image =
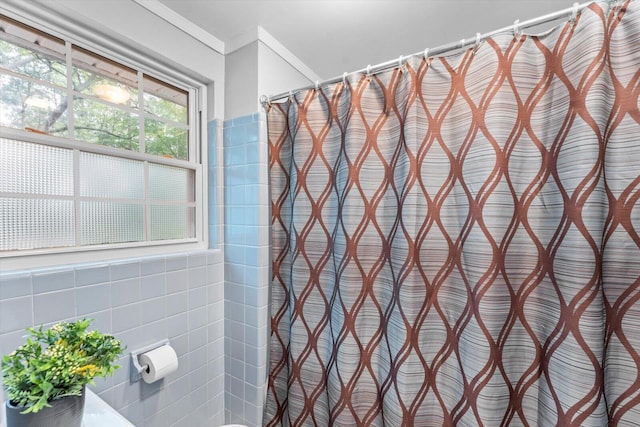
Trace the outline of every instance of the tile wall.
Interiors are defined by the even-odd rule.
[[[225,309],[225,406],[227,423],[240,423],[252,426],[261,425],[265,385],[267,357],[269,257],[269,223],[268,154],[266,134],[266,118],[264,112],[224,121],[224,167],[225,225],[224,229]]]
[[[138,427],[191,426],[222,425],[224,420],[224,276],[223,255],[221,251],[204,251],[163,257],[144,258],[99,264],[69,265],[58,268],[13,272],[0,274],[0,354],[8,353],[23,342],[24,329],[29,326],[48,325],[60,321],[87,317],[95,319],[93,326],[103,332],[109,332],[121,339],[130,351],[168,338],[179,356],[179,370],[153,385],[142,381],[131,383],[129,377],[130,360],[127,352],[114,376],[105,380],[99,379],[94,389],[98,395]]]
[[[129,353],[120,361],[122,366],[112,378],[98,381],[93,390],[138,427],[191,426],[219,426],[225,423],[242,423],[251,426],[261,425],[267,362],[269,255],[269,207],[266,120],[263,112],[223,122],[214,120],[209,123],[209,240],[211,251],[92,264],[67,265],[55,268],[0,273],[0,354],[8,353],[23,341],[25,327],[85,317],[95,318],[94,326],[123,340],[129,351],[169,338],[179,357],[179,370],[158,383],[129,382]],[[224,252],[213,248],[220,248],[224,233]],[[224,193],[225,205],[217,202]],[[224,169],[217,166],[224,160]]]
[[[130,361],[127,353],[114,377],[98,381],[94,390],[104,399],[138,427],[191,426],[219,426],[225,423],[224,255],[220,249],[161,257],[133,259],[98,264],[68,265],[56,268],[0,273],[0,354],[8,353],[23,342],[25,327],[85,317],[95,318],[93,326],[104,332],[110,332],[123,341],[131,351],[168,338],[179,356],[179,371],[156,383],[129,382]],[[218,248],[222,232],[222,209],[223,175],[219,162],[222,154],[222,124],[221,120],[210,121],[208,134],[209,224],[210,248]]]

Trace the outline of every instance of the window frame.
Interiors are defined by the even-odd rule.
[[[66,46],[67,62],[69,67],[71,46],[76,46],[137,71],[140,79],[143,74],[188,92],[188,161],[121,149],[77,140],[73,136],[65,137],[46,135],[0,126],[0,137],[73,150],[76,157],[80,151],[146,162],[145,169],[149,163],[177,167],[192,170],[194,174],[195,237],[171,240],[152,240],[104,245],[93,245],[10,251],[0,252],[0,272],[19,269],[45,267],[63,264],[101,262],[123,258],[151,256],[208,249],[208,223],[207,219],[208,189],[206,175],[207,167],[207,124],[202,118],[207,116],[207,84],[189,77],[171,63],[160,62],[157,58],[142,56],[115,39],[106,39],[99,45],[81,37],[76,33],[65,32],[59,23],[53,23],[22,16],[0,7],[0,13],[19,22],[64,41]],[[65,89],[69,100],[78,95],[68,84]],[[73,167],[75,180],[79,180],[79,167],[76,160]],[[76,205],[83,198],[77,193],[72,197]],[[119,43],[118,52],[108,48]],[[146,116],[144,112],[140,111],[141,122]],[[37,83],[53,86],[44,80]],[[122,54],[121,50],[129,51],[127,56]],[[148,205],[149,200],[143,202]]]

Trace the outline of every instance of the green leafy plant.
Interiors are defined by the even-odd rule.
[[[12,405],[25,408],[24,413],[37,412],[43,408],[49,406],[51,401],[70,395],[81,395],[86,384],[93,384],[94,377],[105,377],[112,374],[120,366],[114,365],[124,350],[122,343],[111,335],[87,330],[92,319],[83,319],[75,322],[61,322],[46,330],[41,326],[37,328],[27,328],[29,334],[25,343],[9,354],[3,356],[1,363],[4,387]]]

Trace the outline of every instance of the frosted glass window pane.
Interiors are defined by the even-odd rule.
[[[75,135],[76,139],[98,144],[134,151],[139,151],[139,126],[137,114],[130,113],[122,109],[81,97],[74,97]]]
[[[142,200],[144,196],[144,163],[139,161],[83,152],[80,155],[80,195],[84,197],[93,197],[117,199],[135,199]]]
[[[46,195],[73,196],[73,155],[72,150],[8,139],[0,138],[0,158],[2,162],[0,169],[0,192],[9,193],[20,193]]]
[[[189,238],[195,237],[194,225],[195,209],[190,207],[172,206],[151,206],[151,240],[159,240]]]
[[[71,246],[75,245],[74,232],[74,215],[73,202],[69,200],[52,200],[46,199],[36,200],[9,198],[0,198],[0,242],[0,251],[37,249],[42,248]]]
[[[66,108],[67,102],[65,92],[47,86],[34,83],[24,79],[0,73],[0,125],[18,129],[24,129],[39,133],[63,136],[68,136],[68,124]]]
[[[92,202],[82,202],[80,206],[81,214],[81,228],[80,245],[108,244],[141,241],[144,239],[144,210],[142,205],[136,204]]]
[[[187,169],[155,164],[149,164],[149,197],[153,200],[162,200],[183,201],[190,202],[194,201],[194,171]]]

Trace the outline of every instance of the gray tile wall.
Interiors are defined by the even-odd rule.
[[[225,388],[226,422],[256,426],[261,425],[266,371],[268,320],[269,240],[268,149],[266,134],[266,118],[263,112],[224,122],[224,160],[225,222],[224,226],[225,270]]]
[[[220,250],[160,257],[132,259],[121,262],[85,265],[70,265],[58,268],[6,273],[0,274],[0,353],[7,354],[23,342],[24,329],[29,326],[48,325],[60,321],[87,317],[95,319],[93,327],[102,331],[112,333],[126,344],[127,350],[114,377],[97,381],[94,391],[138,427],[191,426],[218,426],[224,423],[224,278],[223,254]],[[179,370],[157,383],[129,382],[129,352],[167,338],[179,356]]]

